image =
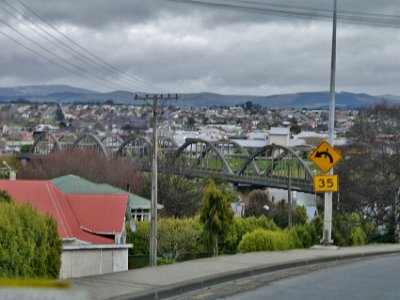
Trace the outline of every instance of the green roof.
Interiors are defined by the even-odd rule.
[[[63,192],[66,194],[128,194],[128,206],[132,209],[151,209],[151,201],[145,198],[115,187],[108,184],[98,184],[85,179],[75,175],[67,175],[50,180],[51,182]],[[162,205],[158,205],[158,209],[162,208]]]

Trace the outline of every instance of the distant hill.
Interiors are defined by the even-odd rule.
[[[296,107],[319,108],[327,108],[329,105],[329,92],[302,92],[300,93],[284,94],[267,96],[233,95],[226,95],[211,93],[194,93],[180,94],[180,99],[171,103],[173,105],[179,107],[188,107],[231,106],[243,104],[250,100],[254,104],[259,104],[264,107]],[[126,91],[116,91],[108,93],[100,93],[85,89],[77,88],[65,85],[41,85],[39,86],[29,86],[0,88],[0,102],[5,102],[26,100],[32,102],[84,103],[103,103],[108,100],[112,100],[114,103],[127,104],[138,103],[134,98],[134,94]],[[400,103],[400,97],[391,95],[377,96],[372,96],[364,93],[358,94],[346,92],[338,92],[336,95],[336,106],[344,108],[356,108],[373,105],[378,102],[384,100],[390,103]]]

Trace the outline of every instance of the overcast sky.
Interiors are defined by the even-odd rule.
[[[331,20],[320,20],[307,17],[300,19],[285,15],[280,17],[264,12],[254,12],[209,6],[200,6],[164,0],[20,0],[1,0],[0,8],[0,42],[1,52],[0,87],[40,84],[66,84],[100,91],[119,90],[184,93],[189,92],[212,92],[230,94],[266,95],[310,91],[329,91],[332,29]],[[363,92],[375,95],[391,94],[400,95],[400,25],[396,28],[348,24],[339,21],[337,31],[337,58],[336,91]],[[400,16],[400,6],[397,0],[338,0],[338,10]],[[262,3],[277,3],[287,5],[290,10],[295,6],[332,10],[334,0],[257,0]],[[43,18],[39,19],[30,9]],[[71,40],[83,47],[78,48]]]

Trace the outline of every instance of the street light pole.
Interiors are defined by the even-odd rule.
[[[157,104],[158,100],[157,96],[153,96],[153,104],[152,108],[153,112],[153,118],[152,122],[153,124],[152,141],[153,145],[152,162],[152,169],[151,192],[151,223],[150,246],[150,253],[149,262],[150,266],[157,266],[157,180],[158,171],[157,156],[158,151],[157,130]]]
[[[336,34],[337,12],[337,0],[334,0],[333,26],[332,35],[331,69],[330,84],[329,120],[328,133],[328,139],[329,143],[333,148],[334,144],[334,131],[335,109],[335,82],[336,60]],[[324,211],[324,224],[323,233],[322,244],[329,245],[333,243],[331,236],[332,230],[332,192],[325,192]],[[333,175],[333,169],[329,170],[329,175]]]

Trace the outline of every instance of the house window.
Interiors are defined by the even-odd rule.
[[[139,209],[136,209],[132,210],[132,218],[137,221],[148,221],[150,219],[149,210]]]

